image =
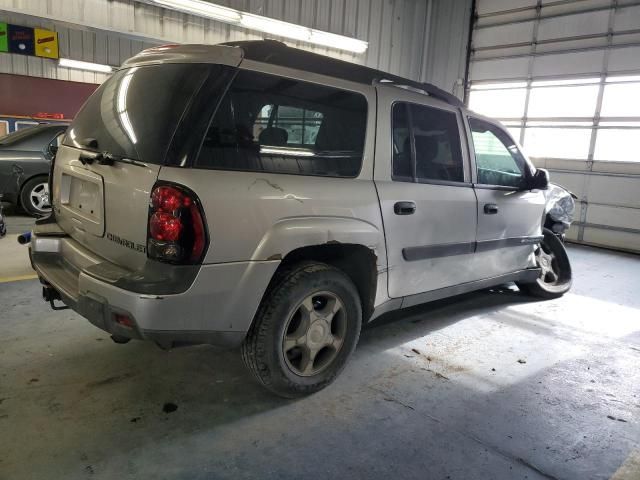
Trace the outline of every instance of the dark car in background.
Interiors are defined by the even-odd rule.
[[[48,178],[52,157],[67,128],[67,124],[40,124],[33,127],[20,130],[0,138],[0,193],[2,200],[22,207],[29,215],[40,216],[50,212]]]

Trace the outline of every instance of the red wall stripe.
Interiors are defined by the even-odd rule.
[[[33,116],[39,112],[54,113],[62,113],[67,120],[73,118],[84,102],[98,86],[97,84],[58,80],[10,74],[0,74],[0,115],[17,116]]]

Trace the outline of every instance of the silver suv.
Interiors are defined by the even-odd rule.
[[[278,394],[291,397],[312,393],[326,386],[339,374],[356,345],[362,325],[388,311],[512,281],[527,293],[548,298],[564,294],[571,286],[571,268],[560,237],[566,225],[548,216],[548,172],[533,167],[501,124],[468,111],[458,99],[437,88],[266,40],[215,45],[166,46],[149,49],[130,59],[90,97],[70,127],[56,155],[52,181],[52,216],[39,220],[32,234],[30,256],[43,285],[43,296],[55,309],[59,300],[123,343],[133,338],[153,340],[163,347],[199,343],[241,347],[244,362],[262,384]]]

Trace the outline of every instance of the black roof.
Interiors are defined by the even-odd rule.
[[[464,106],[463,102],[455,96],[431,84],[418,82],[378,70],[288,46],[281,42],[273,40],[259,40],[255,41],[239,41],[222,43],[224,45],[240,47],[244,53],[244,58],[252,60],[339,78],[355,82],[369,85],[382,81],[418,89],[432,96],[455,106]]]

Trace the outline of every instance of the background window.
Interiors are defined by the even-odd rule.
[[[517,141],[522,137],[522,143],[528,154],[535,157],[583,160],[589,159],[591,145],[594,145],[593,160],[640,161],[637,154],[640,120],[640,75],[613,76],[606,77],[605,85],[601,85],[601,77],[580,77],[553,79],[535,79],[528,88],[525,82],[483,83],[472,83],[469,95],[470,108],[500,120]],[[599,114],[599,122],[595,122],[598,93],[602,87],[602,102]],[[526,105],[527,117],[521,119],[513,117],[523,116],[526,98],[519,93],[529,90],[530,94]],[[514,114],[523,110],[522,114]]]
[[[599,129],[597,134],[595,146],[594,159],[597,160],[626,161],[640,162],[640,129],[607,129]]]
[[[469,98],[469,108],[479,113],[489,116],[501,118],[520,118],[524,116],[526,93],[526,88],[520,88],[516,89],[480,90],[471,90]]]
[[[354,177],[358,175],[361,166],[366,129],[367,109],[366,99],[362,95],[333,88],[255,72],[241,71],[222,100],[204,140],[196,165],[205,168],[346,177]]]
[[[528,117],[593,117],[595,110],[599,87],[598,85],[586,85],[584,86],[550,87],[544,87],[532,88],[529,100],[528,113]]]
[[[625,84],[610,84],[605,86],[603,96],[601,112],[601,116],[635,117],[640,116],[640,83],[627,83]]]
[[[515,144],[505,132],[493,124],[474,118],[469,118],[475,154],[478,182],[482,184],[515,187],[522,186],[524,178],[525,160]]]
[[[581,159],[586,159],[588,156],[591,134],[591,129],[587,128],[547,128],[526,128],[524,141],[525,149],[530,156],[539,157]]]

